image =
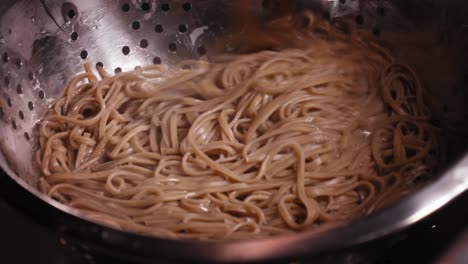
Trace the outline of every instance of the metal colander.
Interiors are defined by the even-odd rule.
[[[81,71],[84,62],[102,66],[107,72],[114,73],[131,70],[140,65],[157,64],[174,64],[185,59],[197,59],[209,55],[212,42],[227,35],[232,25],[245,23],[243,17],[236,17],[230,10],[239,1],[216,0],[98,0],[3,0],[0,4],[0,163],[9,176],[38,197],[65,211],[65,209],[37,192],[35,187],[40,173],[34,165],[34,153],[37,146],[37,125],[54,99],[61,95],[69,79]],[[463,164],[455,162],[466,149],[468,118],[466,107],[468,103],[468,89],[464,89],[468,82],[468,15],[468,5],[464,1],[356,0],[299,0],[293,1],[271,0],[240,0],[251,5],[249,15],[258,17],[258,21],[268,22],[284,10],[287,1],[290,13],[308,9],[327,20],[346,16],[354,18],[356,27],[361,27],[370,31],[398,55],[400,60],[410,65],[418,73],[426,89],[426,99],[445,138],[450,161],[454,164],[452,169],[461,168]],[[403,226],[421,218],[427,213],[399,225]],[[224,52],[230,52],[228,42]]]

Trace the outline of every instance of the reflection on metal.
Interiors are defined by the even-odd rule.
[[[448,250],[446,254],[439,259],[436,263],[439,264],[463,264],[468,263],[468,230],[465,230],[465,231],[455,242]]]
[[[72,215],[76,212],[45,197],[35,189],[38,174],[33,162],[33,155],[36,144],[36,125],[54,99],[60,95],[67,80],[82,70],[83,62],[103,65],[108,72],[132,70],[135,66],[161,62],[170,65],[184,59],[196,59],[207,52],[206,48],[233,23],[239,23],[244,19],[230,16],[230,5],[236,2],[225,0],[175,1],[105,0],[42,0],[42,5],[33,0],[8,0],[0,2],[0,164],[9,176],[37,197]],[[466,147],[467,125],[466,111],[468,91],[462,88],[468,84],[467,45],[466,26],[468,22],[468,2],[459,0],[448,1],[390,0],[297,0],[291,2],[301,9],[309,9],[323,17],[354,16],[359,27],[365,28],[377,35],[395,51],[400,59],[409,64],[418,72],[427,88],[427,98],[438,124],[446,136],[452,166],[435,182],[386,209],[342,227],[318,233],[303,233],[292,236],[255,241],[213,243],[203,242],[170,242],[157,239],[135,236],[109,229],[102,234],[113,234],[100,237],[105,244],[123,247],[139,244],[138,249],[150,254],[170,254],[176,248],[177,254],[197,259],[227,261],[258,260],[312,254],[325,250],[342,248],[378,238],[416,222],[442,206],[464,191],[468,186],[468,156],[458,162],[453,162]],[[260,0],[251,0],[252,7],[260,18],[268,18],[271,8]],[[169,46],[177,48],[171,53]],[[18,84],[23,88],[17,93]]]

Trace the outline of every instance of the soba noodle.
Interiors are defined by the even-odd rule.
[[[108,77],[101,67],[97,76],[87,64],[84,72],[72,79],[65,91],[41,123],[37,161],[44,173],[39,185],[43,192],[63,203],[77,209],[90,219],[126,230],[177,239],[239,239],[272,236],[317,228],[349,220],[377,209],[412,190],[437,168],[438,158],[437,130],[429,123],[431,116],[423,101],[423,89],[414,72],[407,66],[398,63],[384,48],[355,34],[343,34],[327,24],[315,24],[322,26],[321,33],[307,32],[307,37],[312,40],[306,48],[217,57],[212,61],[186,61],[176,68],[159,65],[145,67]]]

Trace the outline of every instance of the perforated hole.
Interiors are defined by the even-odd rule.
[[[128,55],[130,52],[130,48],[128,46],[124,46],[122,49],[122,53],[125,55]]]
[[[459,87],[457,85],[453,85],[451,91],[452,96],[457,96],[459,95],[461,91]]]
[[[168,46],[169,50],[172,52],[176,52],[177,50],[177,45],[174,43],[170,43]]]
[[[359,16],[356,16],[355,20],[357,24],[362,25],[364,22],[364,17],[361,15],[357,15]]]
[[[124,12],[128,12],[130,9],[130,5],[126,3],[122,5],[122,11]]]
[[[29,80],[32,80],[30,81],[34,80],[34,73],[33,72],[29,72],[28,76]]]
[[[154,57],[153,60],[153,64],[161,64],[162,62],[161,58],[159,57]]]
[[[6,86],[9,86],[10,84],[10,80],[9,76],[7,76],[4,78],[4,82]]]
[[[70,9],[67,13],[67,16],[71,19],[75,18],[76,14],[76,11],[74,9]]]
[[[8,63],[9,61],[9,57],[8,53],[4,52],[6,53],[3,53],[2,57],[2,61],[5,63]]]
[[[122,69],[120,67],[116,67],[118,68],[115,68],[114,73],[117,74],[122,72]]]
[[[377,11],[380,16],[384,16],[386,15],[386,11],[384,7],[382,6],[381,6],[377,8]]]
[[[28,103],[28,109],[32,111],[33,109],[34,111],[34,105],[30,100]]]
[[[161,9],[166,12],[170,10],[170,5],[167,3],[163,4],[162,3]]]
[[[140,45],[141,48],[147,48],[149,44],[147,40],[146,39],[142,39],[144,40],[141,40],[139,45]]]
[[[202,46],[197,49],[197,53],[201,56],[205,55],[206,53],[206,49]]]
[[[72,32],[70,37],[72,41],[76,41],[77,40],[79,36],[77,32]]]
[[[18,84],[16,90],[18,95],[19,94],[23,94],[23,86],[20,84]]]
[[[44,99],[45,97],[45,95],[43,91],[41,90],[39,90],[38,95],[38,96],[40,99]]]
[[[30,137],[29,133],[25,132],[24,135],[25,139],[28,141],[30,141]]]
[[[188,11],[190,11],[192,7],[191,3],[187,2],[182,5],[183,9],[183,10]]]
[[[103,68],[104,66],[102,62],[98,62],[97,64],[96,62],[96,67],[100,67]]]
[[[83,60],[87,58],[88,56],[88,52],[86,50],[82,50],[80,54],[80,56]]]
[[[14,120],[11,122],[11,124],[13,129],[16,130],[17,128],[17,126]]]
[[[146,12],[150,10],[151,9],[151,5],[148,3],[144,3],[141,5],[141,9]]]
[[[12,107],[12,102],[11,98],[7,98],[7,105],[10,107]]]
[[[162,25],[161,24],[157,24],[155,27],[155,31],[158,33],[164,32],[162,31],[164,30]]]
[[[18,114],[21,120],[24,120],[24,116],[25,117],[23,112],[21,111],[19,111]]]
[[[22,59],[17,58],[16,60],[15,58],[15,64],[18,69],[20,69],[22,67],[23,63],[21,60]]]
[[[179,27],[179,32],[184,33],[186,33],[188,29],[188,26],[185,24],[180,24]]]
[[[372,31],[373,34],[378,37],[379,35],[380,37],[381,32],[379,28],[374,28]]]
[[[140,28],[141,26],[139,22],[138,21],[134,21],[132,24],[132,28],[135,30],[141,29]]]

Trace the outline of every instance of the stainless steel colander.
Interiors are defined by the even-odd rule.
[[[103,248],[115,249],[123,256],[150,258],[159,256],[199,260],[224,261],[265,260],[280,258],[293,258],[346,247],[381,237],[417,221],[439,208],[464,191],[468,185],[468,156],[462,155],[467,149],[468,129],[468,91],[465,87],[468,83],[468,3],[461,0],[446,1],[426,0],[297,0],[293,1],[271,0],[232,1],[224,0],[68,0],[3,0],[0,5],[0,165],[6,173],[0,177],[11,179],[32,195],[44,209],[55,213],[62,231],[74,230],[82,241],[91,241]],[[348,16],[353,17],[357,27],[368,29],[397,53],[400,60],[412,66],[422,79],[426,89],[426,99],[445,138],[451,166],[442,173],[439,180],[381,212],[358,220],[345,227],[318,234],[303,233],[296,236],[259,241],[219,243],[169,241],[129,234],[90,223],[77,217],[75,212],[45,197],[35,189],[39,173],[33,162],[34,151],[37,146],[36,134],[37,124],[55,98],[59,97],[68,80],[82,70],[82,64],[86,62],[102,66],[109,72],[129,71],[139,65],[158,64],[173,64],[185,59],[198,59],[211,52],[211,44],[228,33],[232,25],[245,23],[245,17],[237,17],[230,11],[238,1],[251,5],[249,16],[257,17],[259,21],[266,22],[274,18],[287,1],[290,13],[308,9],[326,19]],[[229,52],[230,44],[226,43],[224,52]]]

